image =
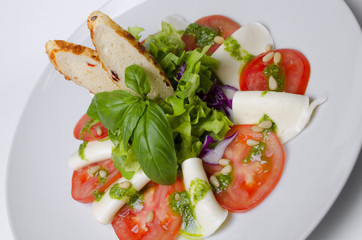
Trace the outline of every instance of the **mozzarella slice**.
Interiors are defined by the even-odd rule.
[[[92,141],[88,142],[84,150],[84,153],[85,159],[81,158],[78,151],[74,152],[70,158],[69,159],[68,163],[69,167],[75,170],[79,169],[86,166],[96,162],[101,161],[108,159],[110,159],[112,154],[113,143],[109,140],[105,140],[103,141]]]
[[[202,161],[200,158],[192,158],[185,160],[182,164],[183,179],[186,190],[190,193],[191,202],[194,206],[195,216],[196,214],[196,219],[201,227],[202,227],[203,235],[202,237],[206,237],[210,235],[216,231],[225,220],[228,214],[228,211],[222,208],[217,202],[211,189],[207,192],[204,198],[200,200],[195,204],[193,196],[195,193],[189,191],[192,180],[198,178],[208,183],[208,179],[205,172],[203,168]]]
[[[187,28],[190,23],[191,22],[186,21],[182,16],[176,15],[172,15],[170,16],[166,16],[163,20],[163,21],[173,25],[174,28],[178,31],[183,31]],[[161,27],[160,28],[161,30]]]
[[[94,217],[99,223],[103,224],[107,224],[111,223],[115,215],[126,203],[124,200],[120,200],[110,197],[110,191],[111,187],[106,191],[100,201],[93,203],[92,208],[92,213]],[[136,172],[131,180],[128,180],[122,177],[112,185],[121,183],[125,181],[130,181],[134,189],[139,192],[150,180],[144,173],[142,170]]]
[[[252,22],[247,24],[242,27],[232,35],[239,43],[242,47],[244,50],[253,55],[258,55],[266,51],[267,46],[269,45],[273,46],[273,40],[269,31],[261,24],[257,22]]]
[[[266,114],[274,121],[277,126],[277,134],[282,143],[284,143],[290,140],[300,133],[305,127],[309,121],[312,114],[315,108],[327,100],[327,96],[326,94],[315,100],[310,105],[310,101],[307,96],[282,92],[243,91],[239,91],[234,95],[233,102],[233,115],[235,124],[257,124],[264,114]]]
[[[254,55],[258,55],[266,51],[267,46],[269,45],[273,46],[273,40],[269,31],[261,24],[256,22],[252,22],[243,26],[231,35],[241,46],[240,51],[245,51],[250,54]],[[225,85],[229,85],[239,89],[239,79],[240,73],[246,62],[242,60],[238,60],[231,56],[230,53],[225,50],[225,42],[213,53],[212,57],[219,60],[219,65],[216,73],[221,81]]]

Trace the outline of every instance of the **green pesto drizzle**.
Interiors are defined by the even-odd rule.
[[[229,187],[231,183],[232,177],[231,173],[227,174],[220,174],[216,175],[216,177],[220,185],[218,187],[212,186],[212,188],[213,192],[217,193],[221,192],[225,190]]]
[[[88,132],[91,137],[94,138],[95,138],[92,134],[90,130],[92,126],[93,126],[100,122],[99,121],[95,119],[92,118],[91,117],[83,127],[80,132],[80,134],[79,138],[82,140],[85,134],[86,133]]]
[[[230,54],[233,58],[239,61],[243,61],[243,64],[245,64],[249,62],[254,56],[241,48],[241,46],[237,41],[236,39],[231,36],[230,35],[224,42],[225,49],[224,50]]]
[[[108,175],[109,175],[109,173],[107,169],[101,166],[100,170],[98,170],[98,172],[102,170],[107,172],[106,176],[102,178],[98,173],[98,178],[99,182],[103,184],[106,183]]]
[[[124,201],[128,203],[126,204],[132,205],[136,203],[139,203],[140,199],[139,199],[140,197],[142,200],[142,196],[137,192],[133,186],[131,186],[128,188],[123,188],[119,187],[119,183],[115,183],[111,188],[109,194],[111,198],[119,200],[123,200]]]
[[[95,198],[96,203],[97,202],[101,200],[104,195],[104,193],[98,191],[100,190],[97,189],[92,193]]]
[[[128,203],[129,206],[134,210],[138,210],[142,209],[143,205],[143,201],[144,201],[143,195],[138,193],[139,194],[132,196],[134,197],[131,197]]]
[[[191,181],[189,191],[191,195],[191,200],[194,205],[195,206],[196,206],[198,202],[204,198],[209,190],[211,190],[211,186],[210,185],[207,181],[199,179],[200,178],[196,178]]]
[[[201,237],[202,235],[201,228],[199,224],[196,219],[194,208],[192,205],[191,201],[190,196],[187,191],[183,191],[185,192],[175,192],[170,195],[169,200],[169,205],[174,212],[182,216],[183,219],[181,227],[181,232],[183,235],[197,237]],[[175,197],[175,196],[178,195],[179,199],[177,201]]]
[[[87,158],[86,160],[85,154],[84,152],[86,147],[88,143],[88,141],[83,141],[82,145],[81,143],[78,150],[78,154],[81,159],[87,161],[89,160]]]
[[[268,79],[272,76],[276,81],[278,85],[278,87],[274,90],[272,91],[276,91],[279,92],[284,91],[285,85],[285,73],[283,69],[284,68],[281,68],[279,64],[272,63],[270,64],[269,64],[265,67],[263,72],[266,79]]]
[[[265,138],[265,134],[263,133],[264,136],[263,137],[262,141],[258,142],[260,143],[256,145],[252,147],[252,148],[246,157],[244,158],[243,163],[246,164],[252,161],[264,161],[268,160],[263,158],[265,158],[264,154],[266,149]]]
[[[261,93],[261,97],[264,97],[269,91],[270,90],[266,90]]]
[[[273,131],[275,134],[277,131],[277,127],[274,121],[266,114],[264,114],[262,118],[259,121],[259,123],[263,122],[268,120],[272,122],[272,126],[270,128],[266,129],[262,132],[263,136],[262,140],[256,145],[252,147],[247,156],[243,159],[243,163],[246,164],[250,162],[257,161],[261,162],[263,164],[268,163],[270,162],[270,158],[266,156],[265,157],[266,146],[266,142],[270,131]]]
[[[270,130],[274,132],[275,133],[277,133],[277,126],[275,122],[266,114],[264,114],[262,118],[259,120],[258,124],[264,121],[267,121],[268,120],[272,122],[272,124],[271,128],[265,130]]]
[[[196,38],[196,42],[197,46],[202,47],[204,47],[208,45],[213,45],[214,43],[214,38],[218,35],[217,31],[211,28],[205,27],[200,25],[196,23],[191,23],[186,29],[184,33],[187,35],[192,36]]]

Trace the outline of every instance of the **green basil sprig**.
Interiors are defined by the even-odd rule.
[[[165,185],[169,185],[175,182],[177,174],[177,160],[172,131],[170,125],[164,112],[156,103],[145,97],[150,91],[150,85],[147,74],[139,65],[131,65],[125,69],[125,82],[127,86],[140,96],[138,96],[121,90],[116,90],[112,92],[102,92],[95,95],[88,109],[87,114],[91,117],[99,120],[110,131],[110,138],[115,145],[112,152],[112,157],[115,166],[122,174],[126,178],[132,178],[139,164],[142,169],[151,180],[157,183]]]

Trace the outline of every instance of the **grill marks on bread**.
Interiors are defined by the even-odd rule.
[[[94,50],[86,47],[61,40],[55,40],[46,42],[46,52],[50,61],[59,72],[62,73],[67,80],[71,80],[77,84],[88,89],[92,93],[96,93],[104,91],[112,91],[120,88],[109,78],[109,77],[106,71],[104,70],[97,54]]]
[[[91,13],[87,21],[93,43],[97,51],[92,49],[79,45],[60,40],[48,41],[46,45],[46,51],[51,62],[58,71],[63,74],[66,79],[71,80],[83,87],[87,88],[90,92],[95,93],[120,89],[132,92],[125,84],[124,76],[125,74],[125,68],[133,64],[137,64],[143,68],[148,76],[151,86],[151,91],[148,96],[149,98],[160,97],[164,99],[173,94],[173,89],[167,77],[156,60],[147,50],[143,45],[128,32],[122,28],[106,15],[99,11]]]
[[[125,86],[124,77],[125,68],[133,64],[136,64],[142,67],[148,75],[151,86],[151,91],[148,96],[151,98],[158,97],[165,98],[173,94],[173,90],[168,79],[153,56],[149,53],[143,45],[128,32],[122,28],[106,15],[102,12],[96,11],[89,16],[87,22],[91,35],[92,40],[104,69],[108,72],[109,77],[122,89],[129,91],[132,91]]]

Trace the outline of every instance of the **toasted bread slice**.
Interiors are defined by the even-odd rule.
[[[125,74],[125,68],[133,64],[136,64],[142,67],[148,75],[151,87],[151,91],[147,96],[151,98],[158,97],[165,98],[173,94],[173,89],[167,77],[160,67],[155,59],[138,40],[135,39],[130,33],[123,29],[105,14],[99,11],[91,13],[87,21],[93,43],[99,56],[101,62],[114,82],[122,89],[130,91],[125,84],[124,78]]]
[[[106,91],[112,91],[120,88],[109,78],[107,72],[103,68],[95,51],[89,48],[60,40],[46,42],[46,52],[51,62],[58,71],[64,75],[66,79],[71,80],[77,84],[88,89],[92,93],[96,93]]]

